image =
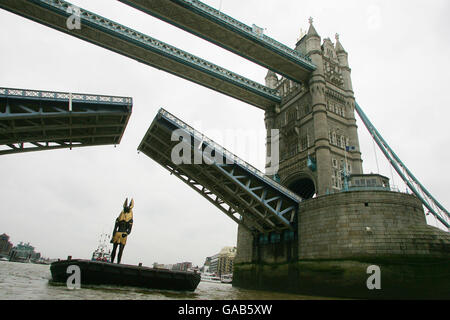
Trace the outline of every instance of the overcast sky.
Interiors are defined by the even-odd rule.
[[[163,107],[263,170],[265,156],[263,135],[258,135],[256,152],[245,152],[244,141],[236,146],[225,139],[226,133],[241,130],[257,134],[264,130],[264,113],[259,109],[211,90],[7,12],[0,9],[0,87],[22,88],[110,95],[129,96],[134,98],[133,113],[120,145],[28,153],[2,156],[0,195],[1,201],[0,232],[9,234],[14,245],[21,241],[31,242],[44,256],[54,258],[90,258],[102,232],[110,233],[126,197],[135,197],[133,233],[129,237],[122,262],[133,264],[172,263],[187,261],[202,265],[206,257],[218,253],[222,247],[236,245],[237,225],[202,197],[151,159],[136,150],[159,108]],[[448,90],[450,63],[450,4],[449,0],[415,1],[376,1],[210,0],[206,3],[249,25],[255,24],[267,29],[264,33],[293,48],[301,30],[308,29],[308,17],[313,16],[315,28],[323,39],[339,33],[341,42],[348,53],[356,99],[385,139],[415,175],[446,208],[450,208],[448,171],[450,136],[448,124],[450,101]],[[130,27],[264,84],[267,70],[196,37],[116,1],[108,0],[73,0],[74,4]],[[373,144],[362,123],[358,120],[360,141],[366,173],[377,172]],[[377,151],[380,173],[391,177],[390,170],[381,153]],[[405,186],[396,175],[394,183],[404,190]]]

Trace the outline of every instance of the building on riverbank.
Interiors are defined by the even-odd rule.
[[[13,246],[13,244],[9,241],[10,237],[6,234],[5,233],[1,235],[0,236],[0,257],[5,257],[9,256],[11,250]]]
[[[207,258],[207,261],[209,261],[209,272],[214,273],[220,276],[227,274],[233,274],[233,262],[236,255],[236,247],[224,247],[219,253],[213,256]]]

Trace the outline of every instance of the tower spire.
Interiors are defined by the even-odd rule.
[[[268,70],[268,72],[265,78],[266,86],[268,86],[270,88],[275,89],[278,84],[279,79],[278,78],[276,74],[276,73],[271,70]]]
[[[341,43],[340,44],[339,35],[337,32],[335,36],[336,42],[335,49],[337,54],[338,54],[341,52],[347,53],[346,52]]]
[[[313,19],[311,16],[308,20],[310,25],[307,35],[309,37],[315,36],[316,37],[320,37],[315,29],[313,25]]]

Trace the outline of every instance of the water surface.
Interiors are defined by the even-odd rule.
[[[117,300],[179,300],[290,300],[327,299],[323,297],[316,297],[292,294],[236,288],[229,284],[205,282],[202,281],[194,292],[183,292],[160,290],[153,290],[125,287],[103,286],[95,286],[83,287],[77,290],[70,290],[64,285],[56,285],[49,282],[51,279],[50,266],[37,264],[0,261],[0,300]]]

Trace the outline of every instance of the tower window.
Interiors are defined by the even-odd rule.
[[[308,135],[301,137],[301,149],[302,151],[308,148],[309,146]]]
[[[337,145],[338,147],[342,147],[341,143],[342,139],[341,140],[342,137],[338,135],[337,138]]]
[[[338,168],[337,160],[333,158],[332,161],[332,165],[334,168]]]

